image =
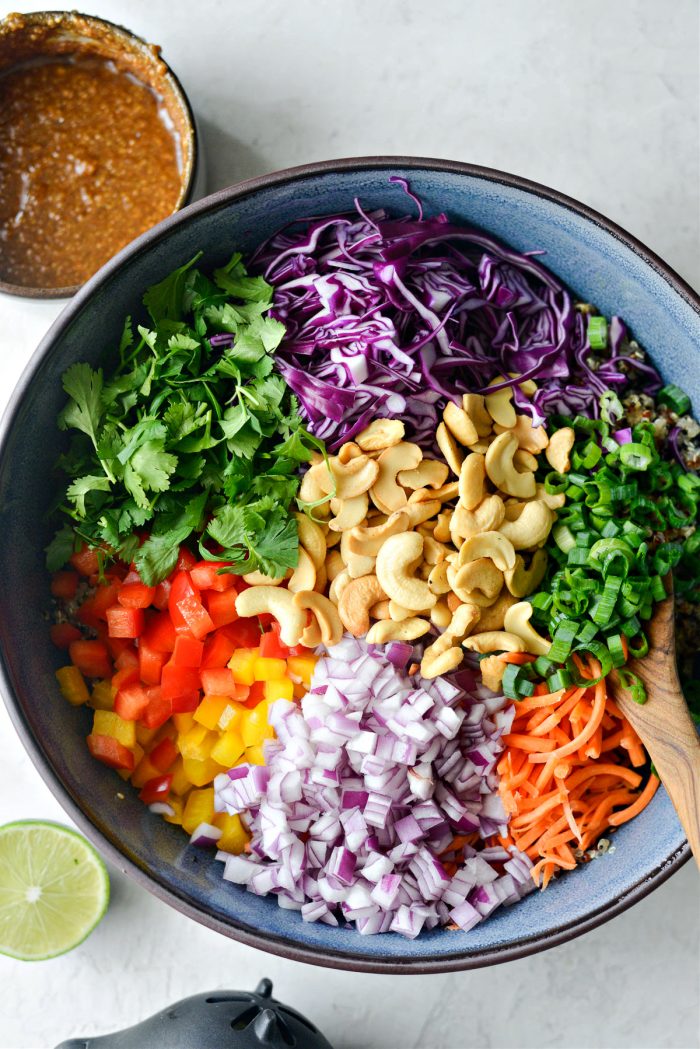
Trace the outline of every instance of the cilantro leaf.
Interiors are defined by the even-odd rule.
[[[68,488],[66,493],[69,500],[74,502],[78,516],[82,518],[86,517],[86,511],[85,500],[86,496],[92,492],[101,491],[105,492],[110,490],[110,481],[105,475],[86,475],[75,480]]]
[[[191,260],[175,270],[160,282],[147,290],[143,297],[143,301],[155,326],[164,319],[173,320],[180,320],[184,311],[184,305],[183,300],[186,280],[188,272],[201,256],[203,252],[198,252]]]
[[[102,416],[102,398],[103,378],[101,369],[94,371],[87,363],[75,363],[65,372],[63,378],[63,387],[70,399],[58,418],[59,428],[63,430],[73,427],[85,433],[97,447],[97,434],[99,430]]]
[[[275,504],[272,499],[267,498],[248,505],[226,505],[217,512],[207,528],[207,535],[222,546],[223,550],[218,559],[233,561],[237,572],[260,571],[264,574],[273,577],[284,575],[288,569],[296,567],[298,560],[298,530],[296,520],[288,515],[281,505]]]
[[[152,440],[142,444],[132,457],[129,465],[138,474],[145,489],[157,492],[166,490],[170,483],[169,478],[176,468],[178,460],[176,456],[165,451],[163,440]]]
[[[47,569],[51,572],[58,571],[68,560],[74,551],[75,547],[75,536],[72,527],[65,525],[57,531],[45,550],[46,554],[46,561]]]

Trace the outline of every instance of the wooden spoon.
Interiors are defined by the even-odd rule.
[[[697,863],[700,868],[700,741],[681,689],[676,667],[674,621],[674,599],[672,589],[670,596],[658,604],[648,626],[649,652],[644,658],[629,661],[629,669],[640,677],[646,687],[648,698],[646,704],[636,704],[621,686],[616,671],[611,675],[615,690],[615,701],[644,744],[672,801]]]

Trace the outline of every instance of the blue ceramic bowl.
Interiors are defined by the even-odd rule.
[[[139,314],[142,291],[204,248],[206,265],[220,264],[236,249],[247,253],[289,220],[352,209],[355,196],[368,208],[383,206],[404,213],[408,203],[400,188],[388,183],[390,173],[407,177],[430,213],[447,211],[453,221],[478,225],[520,250],[546,249],[545,263],[568,285],[607,314],[619,313],[658,363],[666,379],[684,386],[700,411],[700,369],[696,363],[700,337],[700,303],[696,295],[654,255],[619,228],[583,206],[548,189],[502,173],[455,163],[403,158],[372,158],[313,165],[246,182],[194,204],[137,240],[100,271],[70,303],[37,350],[17,388],[5,418],[0,453],[0,510],[3,541],[0,547],[0,651],[3,691],[15,724],[36,766],[74,820],[111,860],[155,894],[206,925],[249,944],[306,962],[376,972],[426,972],[470,968],[517,957],[560,943],[614,916],[660,884],[690,856],[668,797],[662,789],[642,815],[615,832],[613,851],[467,932],[432,931],[413,941],[391,934],[373,937],[303,922],[298,913],[279,909],[273,899],[259,898],[221,880],[221,868],[208,853],[188,847],[182,832],[150,814],[129,787],[89,756],[84,740],[91,719],[88,710],[71,708],[59,696],[53,675],[62,658],[48,640],[49,587],[43,557],[46,536],[45,515],[54,485],[52,469],[60,438],[54,421],[64,399],[59,377],[73,361],[95,361],[118,342],[125,314]]]

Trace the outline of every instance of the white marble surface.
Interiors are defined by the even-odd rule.
[[[210,188],[292,164],[335,156],[400,153],[450,157],[490,165],[544,181],[600,209],[649,244],[695,286],[700,286],[698,7],[694,0],[444,0],[357,0],[343,4],[329,0],[149,0],[93,0],[88,9],[157,41],[183,80],[202,122],[210,165]],[[581,939],[534,958],[476,972],[424,978],[379,977],[320,970],[283,961],[225,940],[182,917],[121,876],[114,876],[112,906],[102,925],[80,949],[52,962],[28,966],[0,957],[0,1047],[46,1049],[69,1035],[105,1032],[128,1024],[189,993],[219,987],[249,987],[263,975],[272,976],[278,994],[314,1019],[339,1049],[456,1049],[497,1047],[582,1049],[696,1047],[700,1032],[700,922],[697,872],[689,867],[628,913]],[[30,764],[3,710],[0,714],[0,823],[19,817],[62,817],[62,813]],[[0,395],[3,401],[59,306],[0,297]],[[40,5],[32,0],[7,9],[32,10]]]

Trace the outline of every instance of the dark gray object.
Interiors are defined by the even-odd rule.
[[[272,981],[263,978],[253,992],[237,991],[223,991],[207,992],[184,999],[136,1025],[110,1035],[72,1039],[63,1042],[55,1049],[296,1049],[334,1049],[312,1023],[300,1014],[272,997]]]

